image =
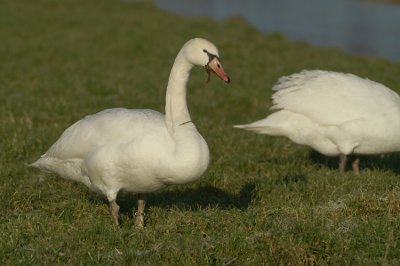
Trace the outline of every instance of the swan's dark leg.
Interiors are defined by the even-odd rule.
[[[138,194],[138,203],[137,210],[135,213],[136,218],[135,222],[135,226],[138,227],[144,227],[144,220],[145,212],[144,214],[145,204],[145,195],[143,194]]]
[[[354,174],[358,175],[360,174],[359,169],[360,158],[356,157],[355,157],[352,162],[352,167]]]
[[[110,211],[113,219],[116,225],[119,226],[119,211],[120,207],[119,206],[116,202],[116,200],[112,200],[110,203]]]
[[[345,173],[345,169],[347,161],[347,156],[344,154],[340,154],[339,159],[339,170],[340,174],[344,174]]]

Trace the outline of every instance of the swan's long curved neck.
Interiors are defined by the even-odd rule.
[[[186,95],[187,91],[186,85],[193,65],[187,61],[181,53],[178,53],[171,71],[169,78],[166,95],[165,119],[167,128],[170,133],[173,133],[175,127],[183,124],[191,120],[187,105]]]
[[[178,53],[173,66],[170,75],[167,88],[166,99],[165,121],[167,129],[174,143],[173,153],[168,158],[167,168],[172,170],[171,174],[174,178],[168,178],[163,181],[169,184],[182,184],[193,180],[202,175],[207,168],[209,161],[209,152],[207,144],[198,132],[195,126],[191,123],[185,123],[191,120],[187,105],[187,101],[186,97],[187,91],[186,87],[193,64],[188,61],[182,51]]]

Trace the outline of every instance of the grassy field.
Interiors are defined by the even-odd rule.
[[[377,59],[350,56],[338,50],[315,48],[303,43],[292,43],[277,35],[264,36],[236,18],[218,23],[208,19],[188,20],[158,10],[150,3],[129,3],[103,0],[37,1],[18,1],[9,0],[1,2],[0,15],[0,168],[0,265],[86,265],[273,265],[326,264],[355,265],[400,265],[400,154],[362,158],[360,177],[350,173],[340,177],[336,169],[337,159],[324,157],[282,138],[273,138],[233,129],[231,125],[253,121],[266,115],[270,104],[271,87],[278,77],[303,69],[325,69],[352,73],[378,81],[400,91],[400,65]],[[106,200],[83,186],[24,166],[40,157],[70,124],[87,114],[114,107],[147,108],[163,111],[166,84],[173,60],[184,41],[196,36],[206,37],[217,45],[226,70],[233,80],[228,86],[213,76],[209,84],[205,83],[206,75],[203,69],[194,69],[189,85],[189,108],[194,122],[209,144],[212,156],[211,166],[202,179],[187,185],[171,187],[148,196],[147,227],[141,231],[133,228],[132,212],[135,208],[135,195],[121,194],[118,199],[122,207],[122,225],[119,229],[113,225]]]

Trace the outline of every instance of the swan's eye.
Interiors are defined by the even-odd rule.
[[[218,56],[214,55],[215,54],[210,53],[205,49],[203,49],[203,53],[204,52],[208,55],[209,59],[209,63],[215,58],[217,58],[219,60]],[[219,68],[221,68],[219,64],[218,67]]]
[[[217,67],[220,68],[220,64],[218,63],[217,62]]]

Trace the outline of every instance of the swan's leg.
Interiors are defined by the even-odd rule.
[[[360,174],[359,169],[360,158],[357,158],[357,157],[353,159],[352,163],[352,167],[354,174],[358,175]]]
[[[110,211],[113,219],[116,225],[119,226],[119,210],[120,208],[115,199],[110,202]]]
[[[347,155],[344,154],[340,154],[339,159],[339,170],[340,174],[344,174],[345,173],[345,169],[347,161]]]
[[[145,213],[144,214],[145,205],[145,195],[143,194],[138,194],[138,203],[137,210],[135,213],[136,218],[135,222],[135,226],[138,227],[144,227],[144,219]]]

